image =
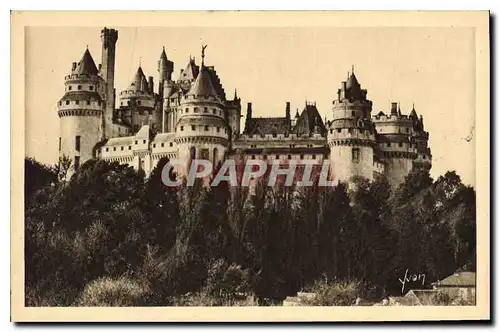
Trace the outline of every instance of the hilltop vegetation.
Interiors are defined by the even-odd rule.
[[[193,187],[167,188],[161,181],[161,168],[168,161],[162,160],[149,178],[127,166],[100,160],[87,161],[67,182],[54,168],[42,165],[31,159],[26,159],[25,238],[26,306],[155,305],[239,305],[242,294],[253,294],[252,306],[275,304],[300,290],[315,288],[321,280],[355,284],[359,296],[375,299],[387,294],[402,294],[399,280],[407,271],[426,274],[426,288],[432,282],[445,277],[459,269],[475,270],[475,190],[463,184],[453,171],[433,180],[426,171],[414,170],[400,187],[392,191],[383,177],[371,183],[364,179],[355,179],[356,191],[349,190],[344,184],[333,188],[308,187],[302,188],[257,186],[254,195],[248,195],[248,188],[230,188],[225,183],[215,188],[207,188],[198,183]],[[345,287],[350,293],[345,296],[337,295],[341,303],[352,301],[352,287]],[[408,289],[422,285],[408,283]]]

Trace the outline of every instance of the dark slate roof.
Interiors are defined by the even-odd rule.
[[[245,127],[245,134],[259,134],[263,135],[268,134],[283,134],[287,133],[289,129],[290,121],[283,117],[271,117],[267,118],[252,118],[247,120]]]
[[[346,88],[349,89],[353,88],[354,87],[360,87],[360,85],[354,73],[352,73],[349,77],[346,83]]]
[[[167,60],[166,51],[165,53],[165,48],[164,46],[161,54],[160,59],[161,60]]]
[[[216,71],[213,66],[208,66],[210,67],[206,67],[207,70],[211,80],[211,82],[217,94],[221,100],[226,100],[226,97],[225,92],[222,86],[220,79],[217,74]]]
[[[476,283],[476,272],[460,272],[452,275],[438,282],[434,283],[435,286],[440,287],[475,287]]]
[[[216,97],[218,95],[212,83],[208,70],[203,66],[195,81],[192,85],[187,95],[202,96],[212,96]]]
[[[132,82],[130,84],[128,90],[137,91],[148,91],[148,83],[145,75],[140,65],[136,73],[133,78]]]
[[[418,119],[417,113],[416,112],[414,108],[413,108],[409,116],[411,118]]]
[[[320,115],[315,105],[306,105],[304,109],[297,120],[294,130],[298,134],[310,134],[316,132],[322,134],[326,133],[326,128]]]
[[[75,69],[74,74],[85,74],[90,76],[98,74],[98,70],[92,57],[88,49],[87,48],[81,59],[77,64],[77,66]]]
[[[184,71],[182,73],[179,78],[179,80],[183,81],[188,80],[194,80],[197,76],[199,72],[199,68],[195,63],[195,62],[194,58],[190,58],[189,62],[186,67]]]

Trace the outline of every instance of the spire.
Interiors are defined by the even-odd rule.
[[[165,50],[165,46],[163,46],[162,49],[162,54],[161,52],[160,60],[167,60],[167,58]]]
[[[352,73],[354,76],[354,65],[352,65]]]
[[[84,53],[81,59],[78,63],[75,69],[74,73],[77,74],[85,74],[90,76],[93,75],[97,75],[98,71],[94,61],[90,53],[88,48],[87,48]]]
[[[414,102],[412,108],[410,115],[409,116],[409,117],[415,120],[418,120],[418,116],[415,109]]]
[[[238,98],[237,93],[237,89],[235,89],[234,92],[234,99],[232,100],[237,100]]]

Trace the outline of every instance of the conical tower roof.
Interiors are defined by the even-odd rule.
[[[87,48],[83,55],[81,59],[78,63],[76,68],[75,69],[74,74],[85,74],[90,76],[98,74],[98,70],[92,57],[88,49],[89,48]]]
[[[132,81],[129,86],[128,90],[137,91],[147,91],[148,84],[147,81],[146,77],[143,71],[141,66],[139,66],[135,75],[134,76]]]
[[[195,79],[197,77],[198,73],[198,66],[196,66],[194,58],[190,58],[189,62],[187,65],[185,70],[184,70],[179,78],[182,81],[188,80],[191,81]]]
[[[409,117],[414,119],[417,120],[418,118],[418,116],[415,110],[414,105],[412,109],[412,110],[409,116]]]
[[[192,85],[187,95],[202,96],[207,96],[217,97],[216,91],[212,83],[208,72],[206,68],[202,66],[201,70],[197,77],[195,81]]]
[[[164,46],[161,54],[160,59],[161,60],[167,60],[167,56],[165,51],[165,47]]]
[[[346,88],[349,89],[353,88],[354,87],[358,87],[360,86],[358,81],[354,73],[352,73],[349,77],[346,84]]]

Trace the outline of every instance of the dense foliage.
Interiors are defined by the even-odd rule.
[[[25,251],[26,281],[26,306],[102,305],[109,298],[113,305],[174,305],[193,304],[186,294],[191,294],[215,305],[234,303],[241,294],[254,294],[260,305],[276,303],[300,290],[314,289],[320,280],[339,281],[339,286],[328,291],[337,294],[344,285],[355,284],[364,297],[379,298],[386,294],[401,294],[401,279],[407,271],[426,274],[426,287],[460,269],[475,270],[475,190],[464,185],[453,171],[433,181],[427,171],[413,170],[399,188],[392,190],[383,176],[371,182],[359,177],[350,188],[342,184],[333,188],[309,187],[305,188],[256,186],[249,194],[249,188],[232,188],[223,183],[214,189],[197,182],[194,187],[167,188],[161,181],[162,159],[149,178],[127,166],[94,159],[82,165],[69,181],[63,181],[56,167],[46,167],[28,158],[26,162]],[[335,295],[339,303],[352,302],[351,286],[347,295]],[[418,283],[407,283],[407,289],[423,287]]]

